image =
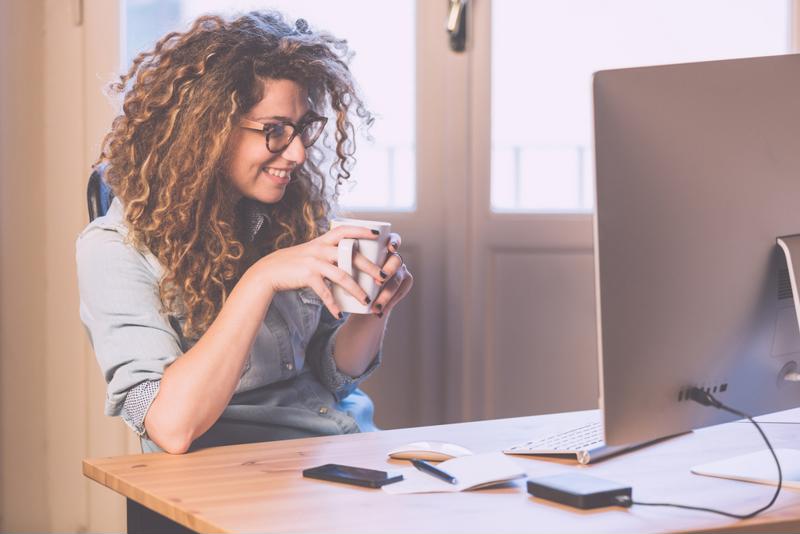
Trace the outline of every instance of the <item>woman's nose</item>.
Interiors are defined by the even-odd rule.
[[[282,154],[283,158],[296,163],[297,165],[301,165],[306,160],[306,150],[299,135],[297,135],[287,147]]]

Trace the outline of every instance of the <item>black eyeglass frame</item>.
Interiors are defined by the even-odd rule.
[[[243,128],[263,132],[265,137],[265,143],[268,150],[272,153],[278,154],[286,150],[293,141],[296,136],[301,135],[308,126],[317,122],[321,123],[318,131],[314,137],[306,143],[303,144],[305,148],[309,148],[317,141],[324,129],[328,119],[309,110],[301,119],[298,123],[283,119],[268,123],[262,123],[244,118],[240,119],[239,126]],[[269,142],[272,129],[275,125],[291,126],[293,131],[291,135],[284,145],[278,149],[274,150],[271,148]]]

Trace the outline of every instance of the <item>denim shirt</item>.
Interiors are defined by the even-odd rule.
[[[380,363],[380,350],[364,374],[353,378],[337,369],[333,353],[336,335],[343,321],[335,319],[312,290],[304,289],[276,293],[258,331],[233,397],[217,422],[199,441],[209,445],[347,433],[376,430],[372,421],[373,407],[371,400],[357,387]],[[161,450],[148,437],[143,426],[144,414],[155,396],[164,370],[192,346],[182,335],[184,318],[163,313],[157,285],[165,270],[149,251],[141,251],[128,242],[123,205],[115,198],[105,216],[95,219],[79,235],[76,245],[81,319],[87,330],[98,362],[108,385],[104,413],[111,416],[119,415],[140,436],[144,452]],[[134,404],[144,404],[141,417],[133,417],[125,409],[127,396],[132,390],[141,397]]]

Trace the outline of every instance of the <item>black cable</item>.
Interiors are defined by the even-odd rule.
[[[772,446],[764,432],[751,416],[723,404],[707,391],[697,388],[691,388],[688,396],[693,400],[705,406],[711,406],[748,419],[760,433],[775,461],[778,473],[778,484],[775,492],[768,504],[748,514],[737,514],[714,509],[687,505],[667,503],[656,503],[635,501],[628,497],[622,497],[616,498],[620,505],[627,507],[634,505],[673,507],[692,510],[709,512],[737,519],[749,519],[768,509],[775,503],[782,488],[782,470],[777,456]]]

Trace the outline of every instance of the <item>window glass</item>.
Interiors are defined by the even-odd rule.
[[[791,49],[790,21],[792,12],[790,0],[494,0],[492,4],[492,95],[491,206],[495,212],[590,212],[593,208],[594,166],[592,152],[591,76],[593,72],[604,69],[788,53]]]

